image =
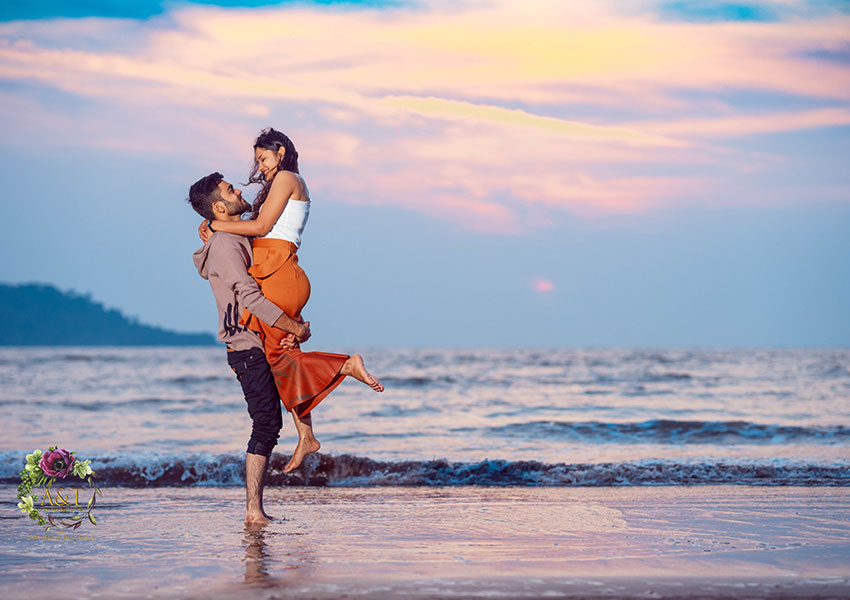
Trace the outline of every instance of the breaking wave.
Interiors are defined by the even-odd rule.
[[[704,421],[649,420],[641,422],[616,423],[592,421],[588,422],[538,421],[485,428],[487,435],[501,436],[558,439],[591,443],[735,444],[783,444],[799,442],[834,444],[850,442],[850,427],[840,426],[801,426],[762,424],[744,421]],[[463,432],[467,429],[455,429],[454,432]]]
[[[474,462],[452,462],[442,459],[432,460],[381,461],[350,455],[333,456],[320,454],[308,456],[301,467],[291,474],[281,472],[289,457],[275,453],[272,458],[268,484],[275,486],[329,486],[350,487],[373,486],[586,486],[590,487],[664,485],[716,485],[725,484],[771,486],[850,486],[850,462],[821,464],[777,459],[770,461],[710,461],[648,460],[616,463],[552,464],[530,461],[485,460]],[[244,453],[218,454],[138,453],[123,455],[90,456],[100,486],[149,487],[194,486],[224,487],[244,485]],[[0,484],[14,484],[19,482],[18,472],[25,461],[25,452],[0,452]]]

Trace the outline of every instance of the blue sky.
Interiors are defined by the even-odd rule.
[[[90,0],[73,2],[54,0],[46,0],[36,3],[5,3],[0,8],[0,18],[4,20],[66,18],[101,17],[143,19],[160,14],[174,8],[189,5],[201,5],[228,8],[256,8],[304,4],[335,7],[378,6],[390,6],[398,4],[393,2],[347,0],[303,1],[294,0],[282,1],[256,0],[220,1],[194,1],[190,0],[174,1],[151,0],[147,1],[103,0]]]
[[[215,169],[237,183],[248,175],[253,137],[270,124],[294,138],[314,201],[300,256],[314,289],[305,313],[313,323],[315,348],[386,346],[846,346],[850,341],[850,235],[850,86],[848,17],[842,4],[803,3],[707,4],[620,2],[574,5],[541,1],[532,12],[519,3],[461,4],[258,3],[112,3],[40,4],[37,14],[4,7],[0,27],[0,116],[4,132],[0,156],[12,221],[2,239],[2,282],[40,281],[86,293],[145,322],[185,331],[216,331],[212,294],[191,266],[199,219],[184,201],[191,182]]]

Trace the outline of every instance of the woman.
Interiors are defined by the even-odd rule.
[[[261,183],[262,187],[253,205],[251,220],[205,222],[200,229],[205,242],[213,230],[253,237],[253,264],[249,272],[257,281],[264,296],[297,321],[302,321],[301,312],[310,295],[309,279],[298,264],[297,252],[311,203],[307,186],[298,169],[298,154],[291,140],[281,132],[268,128],[261,132],[254,144],[254,164],[248,183]],[[245,310],[240,322],[258,333],[263,340],[265,353],[283,404],[292,415],[299,435],[298,445],[283,472],[289,472],[299,466],[304,456],[319,449],[320,444],[313,434],[311,411],[323,399],[348,375],[368,385],[377,392],[383,392],[383,387],[365,368],[361,356],[317,352],[303,353],[292,335],[266,324]]]

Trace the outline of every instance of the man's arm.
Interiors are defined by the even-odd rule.
[[[298,342],[305,342],[312,335],[309,327],[309,322],[301,323],[297,322],[284,313],[282,313],[280,317],[272,324],[272,326],[292,334]]]
[[[222,238],[210,249],[210,253],[214,255],[214,263],[219,277],[236,291],[242,307],[247,309],[265,323],[293,334],[300,343],[306,341],[311,335],[309,324],[300,323],[285,314],[283,310],[263,296],[255,280],[247,273],[248,258],[245,253],[244,247],[234,240]]]

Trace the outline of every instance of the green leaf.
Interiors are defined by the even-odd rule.
[[[87,515],[92,524],[97,525],[97,523],[95,517],[89,512]]]

